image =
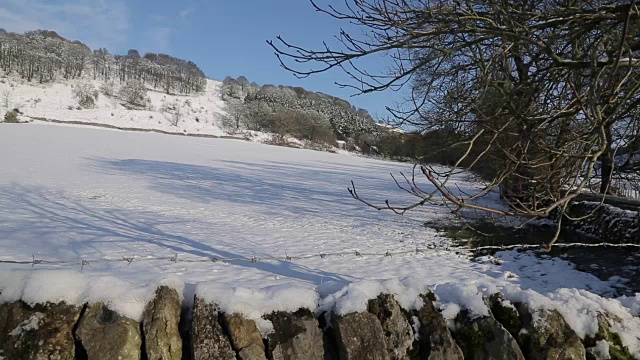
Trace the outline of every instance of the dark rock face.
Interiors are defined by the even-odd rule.
[[[330,324],[332,320],[330,314],[324,311],[318,318],[319,326],[322,330],[323,336],[324,360],[339,360],[338,348],[336,338],[336,332],[334,328]]]
[[[75,342],[73,336],[73,328],[81,314],[81,308],[64,304],[39,304],[32,307],[21,301],[12,303],[0,304],[0,356],[6,359],[71,360],[75,359]]]
[[[322,360],[324,357],[323,334],[319,327],[318,322],[309,310],[300,310],[294,313],[282,312],[276,312],[264,317],[273,323],[274,332],[268,335],[268,352],[271,359],[278,360],[295,360],[297,359]]]
[[[384,333],[387,352],[392,360],[400,360],[409,359],[408,352],[412,349],[414,337],[412,329],[399,305],[392,295],[386,294],[381,294],[375,299],[370,300],[368,306],[369,312],[375,315],[381,323]]]
[[[232,345],[237,352],[239,360],[266,360],[266,353],[262,337],[256,325],[255,321],[245,318],[239,314],[222,314],[223,322],[231,340]]]
[[[419,322],[419,358],[423,360],[463,360],[463,352],[455,342],[450,332],[444,319],[435,307],[432,301],[435,297],[431,294],[421,295],[424,305],[415,315]]]
[[[351,313],[344,316],[335,317],[333,320],[340,360],[390,360],[385,341],[384,331],[380,322],[374,314],[368,313]]]
[[[529,359],[536,360],[577,360],[585,359],[586,353],[585,349],[579,337],[566,322],[560,313],[556,310],[539,310],[534,313],[522,304],[517,304],[518,311],[521,315],[524,331],[520,331],[518,337],[518,341]]]
[[[485,316],[471,319],[465,311],[456,317],[456,329],[453,335],[457,343],[463,351],[464,359],[489,360],[524,360],[523,354],[516,341],[508,331],[494,318],[490,316]]]
[[[181,310],[180,299],[176,290],[164,286],[157,289],[154,299],[146,307],[143,317],[143,326],[145,342],[145,346],[148,360],[180,360],[182,356],[182,342],[178,327]]]
[[[231,345],[230,341],[225,334],[221,325],[219,317],[218,310],[215,305],[208,304],[202,299],[196,296],[194,303],[191,335],[192,349],[192,358],[195,360],[236,360],[236,354]]]
[[[141,356],[141,352],[142,340],[140,330],[140,326],[137,321],[123,317],[108,308],[107,306],[100,303],[96,303],[88,307],[82,317],[76,331],[77,335],[88,355],[89,359],[120,360],[139,360]]]
[[[505,301],[501,293],[497,293],[489,296],[488,303],[491,311],[495,319],[503,325],[516,339],[522,328],[522,324],[519,313],[515,306]]]

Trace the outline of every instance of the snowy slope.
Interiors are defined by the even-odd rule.
[[[398,293],[404,305],[410,306],[415,294],[428,286],[439,296],[446,315],[452,317],[462,306],[482,312],[480,295],[484,291],[503,289],[513,299],[528,299],[542,306],[562,308],[580,334],[590,334],[594,324],[578,317],[589,311],[610,310],[626,320],[625,334],[640,334],[640,319],[633,320],[629,312],[637,311],[640,297],[608,300],[594,294],[610,294],[612,284],[573,269],[572,265],[559,259],[541,260],[530,255],[504,252],[502,266],[492,261],[473,261],[446,248],[447,241],[423,224],[427,221],[448,221],[448,209],[432,205],[402,216],[372,210],[351,199],[346,189],[353,179],[361,196],[373,200],[392,199],[394,203],[408,203],[412,198],[395,187],[388,173],[409,170],[409,165],[314,151],[277,147],[234,140],[181,137],[157,134],[35,124],[0,124],[0,261],[20,260],[71,261],[64,264],[0,264],[0,302],[22,298],[29,302],[66,300],[72,302],[103,300],[128,316],[138,317],[156,285],[164,282],[183,290],[187,301],[196,290],[225,309],[244,312],[253,317],[275,309],[294,310],[301,306],[327,308],[343,313],[364,308],[367,299],[382,290]],[[476,185],[459,179],[462,191]],[[213,262],[214,258],[233,258],[237,260]]]
[[[226,135],[219,125],[219,119],[224,113],[224,103],[219,96],[221,82],[209,79],[204,93],[189,96],[179,95],[168,95],[163,92],[149,90],[148,95],[151,101],[150,105],[144,110],[131,110],[126,108],[118,97],[101,94],[94,109],[81,109],[73,95],[72,86],[89,81],[98,90],[103,81],[80,80],[60,81],[49,84],[39,84],[35,82],[27,82],[14,77],[0,79],[0,114],[4,116],[5,111],[17,108],[29,117],[42,118],[61,121],[105,124],[123,128],[152,129],[178,133],[217,135]],[[180,113],[179,121],[174,125],[174,112],[166,108],[178,108]],[[116,95],[118,87],[116,82],[115,91]]]

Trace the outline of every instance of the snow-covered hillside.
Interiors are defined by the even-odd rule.
[[[195,95],[171,95],[149,89],[148,94],[150,102],[145,109],[129,109],[125,102],[116,95],[110,96],[101,93],[94,108],[84,109],[79,106],[72,89],[76,84],[90,82],[97,90],[105,83],[98,80],[72,80],[41,84],[23,81],[16,77],[0,78],[0,115],[4,116],[5,111],[17,108],[24,114],[23,119],[36,118],[70,122],[80,122],[111,125],[122,128],[151,129],[175,133],[202,134],[218,136],[226,134],[221,130],[219,121],[224,112],[224,103],[220,97],[220,82],[208,79],[205,92]]]
[[[299,307],[331,309],[342,314],[366,307],[366,299],[384,291],[398,294],[399,301],[410,307],[413,296],[428,286],[436,292],[445,316],[451,319],[461,309],[483,313],[482,293],[501,289],[510,300],[527,301],[538,307],[557,308],[582,337],[594,333],[593,313],[604,310],[620,317],[623,340],[635,354],[640,354],[638,341],[640,297],[610,299],[616,279],[607,282],[575,270],[571,263],[555,258],[540,259],[528,253],[500,252],[501,263],[491,259],[469,260],[465,254],[448,250],[448,240],[423,225],[425,221],[448,221],[448,209],[431,205],[402,216],[372,210],[351,199],[346,189],[352,179],[358,186],[359,194],[368,199],[390,199],[398,203],[411,201],[410,195],[398,190],[388,176],[389,172],[407,171],[410,165],[342,155],[272,146],[234,140],[183,137],[42,124],[0,124],[0,261],[0,302],[21,298],[28,302],[65,300],[72,303],[102,300],[126,316],[137,318],[159,282],[178,287],[188,301],[196,291],[230,311],[241,311],[254,319],[271,310],[295,310]],[[460,191],[478,186],[459,178]]]

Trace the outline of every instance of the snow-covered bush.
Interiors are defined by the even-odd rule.
[[[182,117],[182,110],[180,106],[178,105],[179,106],[175,106],[175,109],[172,114],[170,119],[171,125],[176,126],[177,126],[180,121]]]
[[[235,132],[239,130],[239,127],[237,119],[235,117],[228,114],[226,114],[220,117],[219,123],[220,127],[228,133],[230,134],[234,134]]]
[[[147,89],[143,83],[137,80],[129,80],[122,86],[119,92],[120,97],[129,104],[143,106],[147,103],[146,99],[147,93]]]
[[[172,126],[177,126],[182,118],[183,112],[180,103],[177,101],[168,102],[163,98],[162,103],[159,109],[163,116],[169,121]]]
[[[164,98],[161,100],[161,104],[159,108],[159,111],[164,114],[165,113],[172,112],[175,108],[175,102],[167,102],[166,98]]]
[[[109,96],[114,96],[115,94],[115,85],[114,81],[110,80],[106,80],[101,84],[99,89],[104,95]]]
[[[5,113],[4,120],[5,123],[18,123],[18,114],[17,112],[12,110],[13,111],[8,111]]]
[[[272,134],[269,138],[264,141],[265,144],[280,146],[291,146],[291,145],[286,136],[287,135],[281,134]]]
[[[77,99],[79,106],[83,108],[92,108],[95,106],[99,96],[99,91],[95,88],[93,84],[89,82],[85,82],[76,84],[72,88],[72,92],[75,99]]]

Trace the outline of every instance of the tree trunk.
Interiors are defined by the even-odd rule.
[[[613,172],[614,163],[612,145],[612,137],[611,128],[607,127],[605,131],[606,139],[606,151],[602,155],[600,160],[601,162],[601,179],[600,194],[611,194],[611,179]]]

